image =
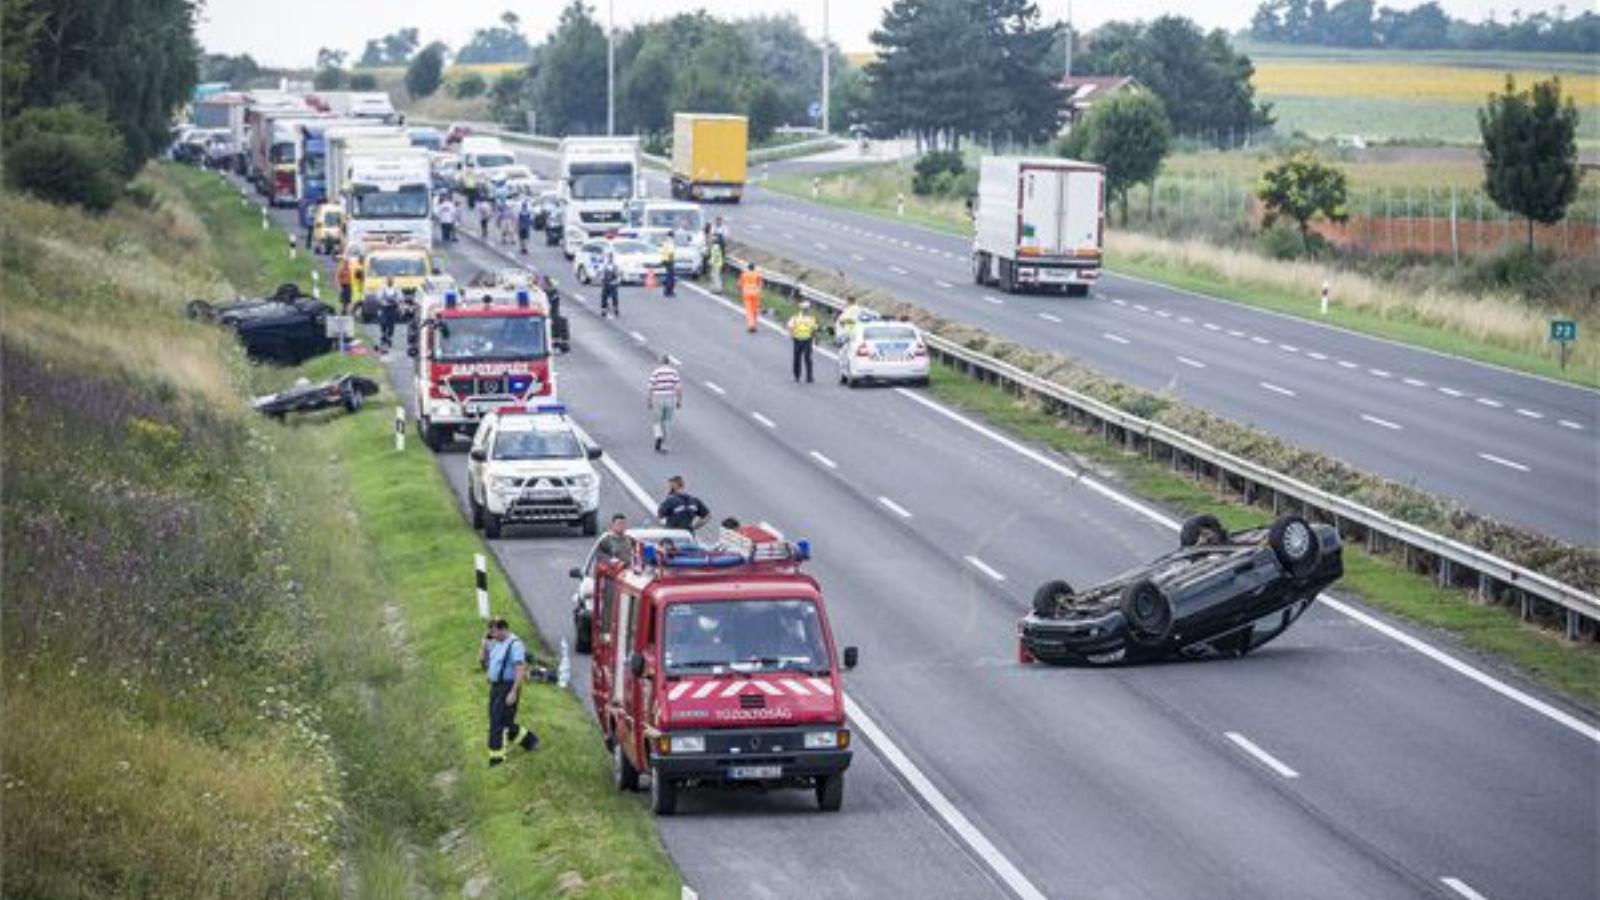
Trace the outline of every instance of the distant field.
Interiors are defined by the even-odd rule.
[[[1253,83],[1259,92],[1269,96],[1375,98],[1481,104],[1486,96],[1502,89],[1507,73],[1513,76],[1520,87],[1558,74],[1566,92],[1570,92],[1581,105],[1593,106],[1600,97],[1600,76],[1575,72],[1558,72],[1547,69],[1508,69],[1431,64],[1351,61],[1293,61],[1265,60],[1258,62]]]
[[[1403,51],[1323,47],[1262,43],[1235,40],[1232,46],[1258,63],[1280,60],[1373,63],[1401,63],[1513,70],[1595,73],[1595,61],[1585,53],[1543,53],[1504,51],[1463,51],[1459,50]]]

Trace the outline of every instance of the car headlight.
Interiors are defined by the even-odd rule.
[[[573,476],[571,480],[573,485],[580,490],[585,491],[592,489],[598,482],[597,476],[593,474],[585,473]]]
[[[509,476],[492,476],[489,480],[490,489],[498,493],[503,493],[513,491],[517,489],[519,479]]]
[[[687,735],[675,736],[670,736],[669,749],[671,754],[690,753],[705,753],[705,740],[704,736]]]
[[[807,732],[804,737],[804,747],[808,750],[817,750],[838,749],[849,746],[849,732],[845,730],[831,730],[825,731]]]

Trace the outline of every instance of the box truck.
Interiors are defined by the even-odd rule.
[[[563,250],[570,259],[581,244],[590,238],[613,232],[624,225],[627,202],[643,194],[639,139],[631,137],[568,137],[561,140],[559,152],[558,192],[565,208]]]
[[[747,150],[748,124],[745,116],[692,113],[676,113],[674,117],[674,135],[671,160],[672,195],[678,199],[738,202],[742,195],[747,172]]]
[[[1103,169],[1099,165],[1057,158],[985,157],[981,162],[972,262],[975,283],[996,286],[1009,293],[1030,289],[1051,290],[1085,297],[1097,279],[1101,263],[1105,210]]]

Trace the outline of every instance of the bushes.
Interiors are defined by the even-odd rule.
[[[936,195],[947,196],[965,170],[964,160],[960,151],[933,151],[922,156],[915,163],[912,185],[913,193],[922,196]]]
[[[110,208],[122,194],[123,186],[120,170],[124,157],[124,143],[110,121],[75,105],[27,109],[13,119],[5,133],[6,150],[4,172],[8,185],[53,203],[79,205],[98,213]]]
[[[487,82],[482,75],[474,71],[466,74],[453,85],[452,92],[453,96],[459,99],[469,99],[481,96],[487,92],[488,86]]]

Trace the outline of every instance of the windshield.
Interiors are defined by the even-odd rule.
[[[584,456],[583,449],[574,434],[567,430],[545,431],[502,431],[495,438],[492,457],[497,460],[526,460],[571,459]]]
[[[437,358],[442,361],[478,359],[525,359],[547,356],[543,319],[530,316],[507,316],[503,317],[460,317],[441,321],[437,329],[438,339]]]
[[[310,153],[301,158],[304,175],[310,178],[323,178],[325,167],[325,156],[320,153]]]
[[[426,218],[429,213],[429,195],[424,185],[408,185],[397,191],[382,191],[359,187],[353,190],[350,196],[352,207],[350,211],[352,218]]]
[[[633,195],[633,169],[631,163],[589,163],[571,165],[570,172],[571,196],[580,200],[613,199],[626,199]]]
[[[771,671],[790,670],[823,675],[829,668],[820,615],[813,600],[724,601],[669,604],[665,610],[664,664],[669,674]]]
[[[667,228],[682,232],[697,233],[703,229],[703,217],[698,209],[681,209],[679,210],[652,210],[647,213],[645,225],[652,228]]]
[[[416,256],[373,256],[370,262],[370,270],[372,275],[379,278],[396,277],[419,277],[428,274],[424,259]]]
[[[509,154],[488,153],[474,155],[472,159],[472,165],[482,168],[490,168],[514,165],[514,157]]]
[[[270,150],[270,158],[272,163],[294,163],[296,155],[296,148],[294,143],[290,142],[274,143]]]
[[[421,132],[411,132],[409,136],[410,143],[414,146],[423,147],[432,150],[441,150],[443,142],[442,137],[435,132],[423,131]]]
[[[908,342],[916,339],[916,333],[913,328],[901,326],[868,326],[863,331],[863,339],[869,341],[896,342]]]
[[[642,242],[629,240],[618,240],[611,245],[616,254],[642,254],[651,252],[649,247]]]

